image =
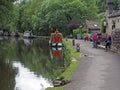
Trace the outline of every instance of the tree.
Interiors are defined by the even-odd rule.
[[[57,28],[62,32],[65,34],[67,29],[68,24],[73,23],[81,23],[85,22],[85,19],[90,19],[94,17],[92,16],[96,16],[97,8],[95,5],[94,0],[90,3],[88,4],[87,0],[86,2],[82,0],[69,0],[71,1],[65,0],[53,0],[52,2],[47,0],[45,0],[42,4],[40,8],[38,9],[36,15],[37,13],[36,18],[39,18],[38,23],[39,21],[39,26],[33,27],[36,28],[40,27],[39,30],[42,31],[44,30],[45,33],[45,31],[48,32],[52,32],[47,30],[52,30]],[[94,9],[94,11],[91,11],[91,9]],[[36,23],[35,25],[37,25]]]
[[[6,23],[7,23],[7,20],[8,22],[10,18],[12,13],[11,12],[12,8],[13,10],[13,2],[16,0],[1,0],[0,3],[0,22],[1,20],[0,24],[0,28],[4,28]]]
[[[41,0],[23,0],[19,5],[19,17],[18,24],[18,28],[20,32],[25,32],[23,31],[30,30],[30,31],[34,30],[34,28],[36,25],[36,18],[35,18],[37,14],[34,13],[37,11],[38,7],[42,6],[40,5],[41,1],[42,1],[44,0],[39,1]],[[37,18],[37,22],[38,20],[40,18]]]
[[[104,12],[105,12],[105,11],[107,7],[107,2],[110,0],[96,0],[97,5],[99,9],[99,13]],[[120,9],[120,0],[112,0],[112,2],[113,2],[115,6],[114,5],[114,9]]]
[[[23,32],[27,30],[34,31],[32,32],[38,35],[49,35],[53,30],[57,29],[61,31],[64,35],[67,34],[68,25],[72,23],[84,23],[86,19],[95,19],[97,15],[96,16],[97,12],[96,0],[62,0],[28,0],[23,0],[19,5],[19,14],[18,27],[19,31]]]

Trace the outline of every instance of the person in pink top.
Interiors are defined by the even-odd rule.
[[[86,37],[85,37],[88,42],[89,37],[88,33],[87,35],[86,33]]]

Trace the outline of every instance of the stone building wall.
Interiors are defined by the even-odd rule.
[[[107,21],[106,32],[108,35],[111,35],[112,29],[112,19],[107,17],[106,20]]]
[[[107,34],[111,35],[112,31],[114,31],[116,29],[120,28],[120,16],[116,17],[114,17],[106,18],[107,23],[106,32]],[[115,23],[115,27],[113,28],[112,29],[113,23],[114,22]]]
[[[116,52],[120,54],[120,29],[116,29],[116,30],[112,32],[112,38],[113,36],[112,41],[112,48],[111,46],[112,51]]]

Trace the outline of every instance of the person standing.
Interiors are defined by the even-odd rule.
[[[90,35],[86,34],[85,39],[85,41],[88,41],[89,40],[89,36]]]
[[[111,48],[111,44],[112,42],[110,34],[105,41],[105,49],[106,51]]]
[[[93,35],[93,48],[97,48],[97,33]]]

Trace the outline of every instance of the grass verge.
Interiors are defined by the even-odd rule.
[[[70,64],[65,71],[66,72],[64,72],[58,77],[64,77],[65,80],[70,80],[71,82],[72,78],[72,75],[78,66],[79,64],[78,60],[80,59],[80,53],[78,52],[76,52],[75,48],[73,48],[72,44],[70,42],[66,41],[64,41],[64,43],[66,46],[66,48],[70,50],[70,52],[68,56],[70,56],[71,60],[71,63]],[[54,87],[50,87],[45,90],[65,90],[63,89],[67,86],[65,84],[64,86]]]

